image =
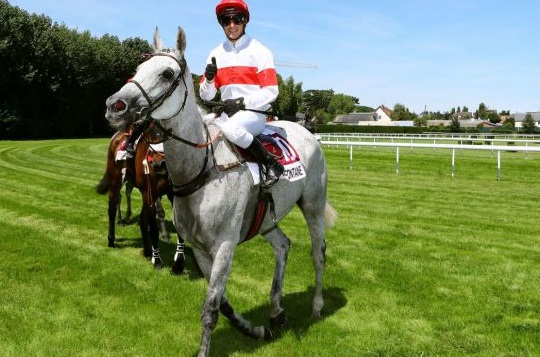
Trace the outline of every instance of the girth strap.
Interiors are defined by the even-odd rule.
[[[275,206],[271,192],[267,190],[261,189],[259,191],[259,198],[254,216],[249,230],[246,236],[241,240],[239,244],[247,241],[251,239],[258,234],[263,222],[268,208],[270,208],[270,214],[274,223],[278,222],[277,221],[275,213]],[[272,228],[264,232],[264,235],[277,227],[275,224]]]

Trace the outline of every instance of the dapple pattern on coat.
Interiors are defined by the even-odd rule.
[[[271,339],[273,334],[265,326],[254,326],[232,308],[225,294],[226,285],[230,272],[235,249],[249,230],[257,202],[259,187],[254,185],[252,176],[246,165],[230,165],[231,169],[224,171],[216,169],[238,161],[235,151],[223,137],[213,133],[213,125],[203,118],[198,109],[191,75],[184,58],[186,40],[184,31],[180,28],[178,32],[176,49],[165,49],[157,31],[154,36],[155,52],[144,62],[140,64],[134,78],[106,100],[106,117],[112,127],[117,128],[124,127],[137,120],[152,120],[163,127],[169,139],[163,143],[169,172],[174,187],[179,187],[188,184],[201,177],[206,177],[205,184],[194,192],[174,198],[174,223],[180,235],[187,238],[192,247],[197,262],[208,282],[208,288],[202,311],[202,333],[199,352],[199,356],[208,356],[211,336],[217,322],[219,310],[223,313],[233,325],[247,335],[257,338]],[[306,172],[306,178],[292,182],[281,178],[271,190],[275,204],[275,212],[279,222],[296,204],[300,209],[307,223],[311,239],[311,252],[315,270],[315,292],[312,304],[312,317],[319,317],[323,308],[323,274],[325,262],[325,226],[331,226],[337,214],[326,200],[327,175],[325,159],[321,148],[314,135],[296,123],[277,121],[271,125],[280,129],[291,144],[296,148]],[[286,321],[284,310],[281,305],[283,282],[290,244],[290,240],[267,214],[260,231],[273,248],[276,260],[273,281],[270,293],[271,297],[270,318],[274,325],[283,326]],[[210,176],[205,173],[218,171]]]

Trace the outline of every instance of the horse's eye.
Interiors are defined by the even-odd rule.
[[[162,74],[163,77],[168,80],[172,79],[174,75],[174,71],[170,69],[166,69]]]

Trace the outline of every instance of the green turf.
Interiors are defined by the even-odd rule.
[[[452,178],[450,150],[401,149],[399,171],[396,175],[395,149],[365,147],[354,150],[353,170],[349,169],[349,150],[325,147],[329,168],[329,199],[340,215],[336,225],[327,235],[326,303],[321,320],[309,319],[314,277],[306,228],[298,210],[294,210],[280,225],[293,241],[285,282],[284,303],[290,321],[286,329],[275,332],[275,340],[268,343],[244,337],[221,318],[213,335],[211,356],[529,356],[540,355],[540,235],[538,206],[540,155],[502,152],[501,180],[497,180],[497,157],[486,151],[456,151],[456,172]],[[118,249],[107,248],[107,199],[93,191],[104,170],[108,139],[0,142],[0,355],[11,356],[193,356],[197,352],[200,335],[200,314],[206,286],[188,249],[187,273],[179,277],[168,274],[175,245],[162,243],[166,268],[157,272],[142,255],[140,235],[137,224],[117,228]],[[234,307],[257,324],[268,324],[269,293],[273,269],[273,255],[268,244],[259,238],[237,248],[227,292]],[[135,211],[140,208],[140,195],[134,194]],[[170,205],[164,204],[170,221]]]

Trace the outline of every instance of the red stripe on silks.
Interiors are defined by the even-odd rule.
[[[275,68],[270,68],[262,71],[258,73],[259,81],[261,87],[270,86],[276,86],[278,85],[277,76]]]
[[[236,66],[232,67],[219,68],[216,78],[216,86],[219,87],[229,85],[256,85],[262,87],[274,85],[278,85],[276,73],[275,69],[267,69],[258,73],[256,67],[242,66]]]

